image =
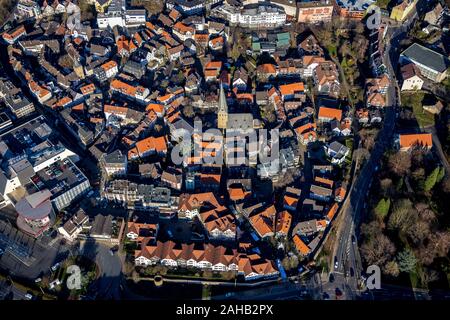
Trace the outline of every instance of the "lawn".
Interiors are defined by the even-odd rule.
[[[416,119],[420,127],[423,128],[429,127],[434,125],[435,124],[434,115],[424,110],[422,106],[420,105],[413,105],[413,112]]]
[[[405,107],[412,107],[414,115],[417,121],[419,126],[422,128],[433,126],[435,122],[434,115],[424,110],[422,102],[425,96],[424,92],[414,92],[410,93],[401,93],[402,105]]]

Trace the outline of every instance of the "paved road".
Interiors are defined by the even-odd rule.
[[[400,103],[399,90],[395,72],[399,56],[398,47],[401,41],[405,36],[408,30],[418,16],[415,13],[407,22],[400,26],[393,27],[389,27],[385,40],[385,53],[383,57],[383,61],[386,67],[391,82],[386,93],[386,101],[385,116],[383,126],[378,135],[376,143],[370,155],[369,159],[359,173],[356,181],[352,187],[349,195],[341,210],[341,214],[344,216],[337,234],[338,235],[334,250],[332,272],[333,282],[328,281],[322,286],[325,292],[333,291],[338,287],[343,293],[345,299],[355,299],[360,277],[363,270],[357,242],[357,235],[355,232],[364,217],[366,205],[366,197],[370,188],[373,176],[378,168],[380,160],[386,148],[390,146],[395,126],[395,117],[396,109]]]
[[[100,273],[99,278],[90,289],[89,296],[94,297],[97,299],[108,300],[110,299],[119,300],[121,296],[120,291],[121,291],[120,287],[123,279],[122,270],[122,259],[118,252],[111,255],[109,247],[100,243],[89,241],[91,242],[82,242],[79,253],[95,261],[99,267]]]

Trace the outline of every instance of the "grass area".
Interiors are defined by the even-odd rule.
[[[211,287],[208,285],[203,285],[202,290],[202,300],[210,300],[211,298]]]
[[[424,110],[422,106],[417,105],[413,105],[413,112],[416,119],[420,127],[423,128],[433,126],[435,123],[434,115]]]
[[[432,126],[435,124],[434,115],[424,110],[422,102],[426,93],[418,91],[420,92],[415,92],[401,93],[402,105],[405,107],[412,107],[414,115],[418,123],[421,128]]]
[[[326,47],[327,50],[330,55],[330,56],[335,57],[337,56],[337,47],[334,45],[330,45]]]

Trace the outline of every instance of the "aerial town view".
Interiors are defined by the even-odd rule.
[[[0,300],[271,300],[450,300],[450,121],[450,0],[0,0]]]

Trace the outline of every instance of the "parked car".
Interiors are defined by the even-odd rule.
[[[25,294],[25,296],[24,297],[28,300],[32,300],[33,298],[34,297],[30,294]]]
[[[51,269],[54,273],[60,266],[60,263],[59,262],[57,263],[51,267]]]

